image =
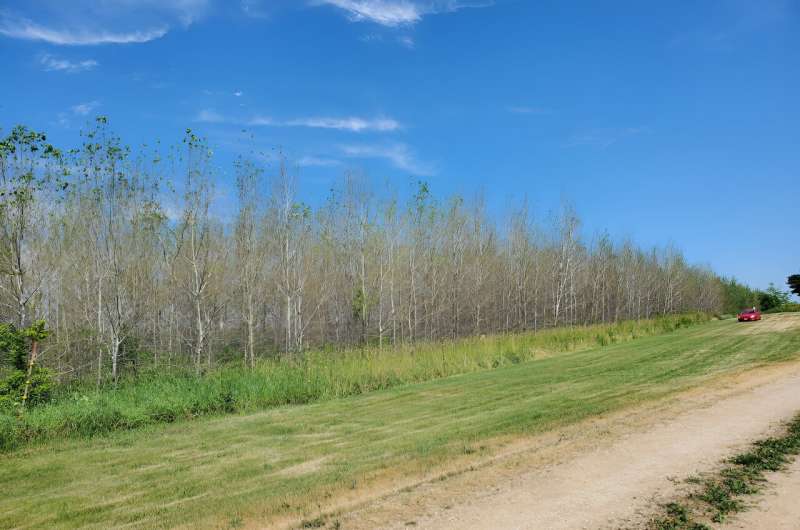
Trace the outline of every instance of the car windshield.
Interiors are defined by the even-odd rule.
[[[741,312],[746,314],[749,313],[754,313],[757,311],[753,309],[748,309]]]

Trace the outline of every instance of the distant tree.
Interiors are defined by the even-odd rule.
[[[735,313],[747,307],[753,307],[759,302],[759,293],[733,279],[721,278],[722,296],[722,308],[725,313]]]
[[[250,160],[240,159],[236,163],[237,175],[237,186],[239,197],[239,209],[234,228],[234,239],[235,261],[238,272],[237,288],[240,296],[241,318],[245,328],[245,341],[244,358],[245,364],[251,367],[255,367],[255,334],[258,323],[256,312],[257,299],[265,274],[266,255],[260,224],[262,213],[260,207],[263,201],[261,190],[262,171]]]
[[[60,183],[57,172],[62,153],[46,141],[46,135],[23,126],[16,126],[7,137],[0,138],[0,312],[12,318],[18,328],[26,326],[30,319],[31,307],[41,295],[45,272],[41,266],[40,260],[46,215],[43,203],[54,183],[60,189]]]
[[[790,299],[790,294],[784,291],[780,291],[774,284],[770,283],[768,289],[764,292],[759,293],[759,303],[761,310],[765,311],[788,304]]]
[[[787,282],[790,288],[791,292],[796,295],[800,296],[800,274],[793,274],[788,277]]]
[[[209,212],[213,195],[211,153],[206,141],[187,129],[183,142],[186,147],[184,153],[185,174],[182,215],[175,231],[175,252],[182,266],[181,285],[191,305],[194,325],[193,352],[196,373],[200,374],[204,354],[209,368],[212,364],[212,351],[210,345],[211,326],[221,308],[211,280],[220,276],[225,248],[216,242],[219,230]]]

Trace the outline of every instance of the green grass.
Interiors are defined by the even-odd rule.
[[[681,503],[672,502],[665,505],[664,509],[666,513],[664,517],[651,521],[649,526],[653,530],[712,530],[707,525],[693,521],[691,518],[691,512],[689,508]]]
[[[493,437],[537,433],[701,385],[718,376],[760,365],[796,359],[800,354],[800,332],[796,326],[790,331],[768,333],[727,320],[600,348],[589,349],[503,367],[300,406],[286,406],[247,415],[231,415],[119,433],[100,438],[53,441],[0,456],[0,527],[135,527],[232,527],[250,524],[265,526],[277,517],[292,515],[317,524],[321,506],[343,493],[356,494],[380,481],[410,479],[459,458],[469,462],[471,452],[491,450]]]
[[[333,399],[461,374],[497,368],[557,354],[624,342],[709,321],[705,314],[687,314],[616,324],[554,329],[538,333],[509,334],[442,342],[421,343],[380,351],[376,348],[338,352],[311,351],[298,360],[262,361],[255,370],[227,367],[198,378],[188,374],[152,374],[124,383],[117,389],[97,389],[88,385],[74,385],[57,393],[52,403],[31,409],[19,418],[14,410],[0,412],[0,450],[7,451],[34,442],[72,437],[86,437],[162,423],[169,423],[203,416],[257,411],[289,404],[302,404]]]
[[[800,414],[794,420],[787,425],[786,431],[782,436],[769,438],[755,442],[748,451],[731,458],[727,465],[711,476],[698,480],[699,490],[691,494],[686,504],[673,502],[664,506],[666,514],[651,521],[650,528],[657,530],[692,530],[709,527],[696,519],[708,519],[715,523],[723,523],[729,515],[747,509],[741,497],[758,493],[766,480],[765,472],[783,470],[795,455],[800,454]]]

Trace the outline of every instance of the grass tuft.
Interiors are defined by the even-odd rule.
[[[305,529],[318,528],[323,528],[326,524],[325,520],[321,517],[318,518],[307,520],[302,521],[300,526]]]

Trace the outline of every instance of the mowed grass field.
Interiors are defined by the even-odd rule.
[[[468,459],[473,452],[480,452],[485,442],[499,436],[533,434],[700,385],[717,376],[761,365],[800,358],[800,315],[770,315],[761,323],[739,324],[729,319],[620,344],[570,353],[501,368],[308,405],[283,407],[263,412],[154,427],[87,440],[53,441],[0,456],[0,528],[132,527],[262,527],[293,514],[311,520],[338,495],[369,489],[375,482],[413,477],[457,458]]]

